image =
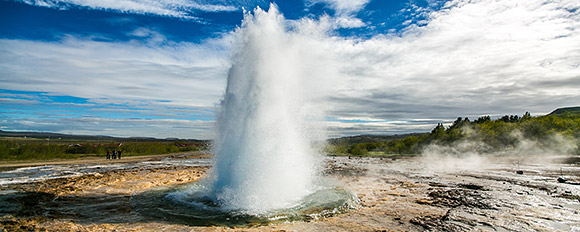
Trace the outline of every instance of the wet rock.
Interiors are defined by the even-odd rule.
[[[429,186],[438,187],[447,187],[449,186],[442,183],[435,182],[431,182],[430,181]]]
[[[572,200],[578,200],[580,203],[580,196],[572,194],[570,193],[572,192],[566,191],[566,192],[561,194],[555,195],[553,196],[556,197]]]
[[[487,202],[488,196],[481,191],[477,190],[458,188],[453,189],[438,189],[428,193],[430,199],[428,200],[432,202],[431,205],[442,206],[453,208],[461,206],[465,206],[473,208],[486,209],[494,209],[496,208]],[[425,204],[429,201],[424,201]]]
[[[458,184],[457,186],[461,188],[475,190],[484,190],[484,187],[480,185],[472,184]]]
[[[44,203],[49,202],[55,199],[55,195],[50,193],[42,192],[28,192],[17,198],[16,201],[20,204],[20,208],[16,214],[18,216],[34,216],[41,215],[45,212],[45,208],[43,206]]]
[[[462,223],[449,223],[447,214],[445,215],[429,215],[420,217],[412,218],[410,221],[410,223],[420,226],[429,231],[469,231],[470,227],[466,226]]]
[[[368,170],[368,169],[352,166],[350,166],[346,163],[342,164],[330,164],[324,172],[326,175],[330,175],[349,176],[360,176],[365,175]]]

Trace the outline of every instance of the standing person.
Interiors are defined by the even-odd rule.
[[[116,149],[114,149],[113,154],[113,159],[116,159],[117,157],[117,153]]]
[[[109,150],[107,150],[106,157],[107,160],[110,160],[111,158],[111,154]]]
[[[121,159],[121,155],[122,151],[120,149],[118,152],[117,150],[118,158],[119,159]]]

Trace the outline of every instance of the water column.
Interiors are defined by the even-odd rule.
[[[212,195],[222,208],[257,215],[266,213],[270,210],[289,207],[295,204],[313,191],[313,183],[317,170],[316,152],[308,135],[306,122],[309,112],[305,107],[308,101],[302,93],[304,82],[297,45],[294,41],[294,34],[285,28],[283,16],[279,13],[275,5],[271,5],[268,12],[257,8],[253,14],[246,13],[242,26],[236,32],[237,39],[236,52],[233,58],[233,64],[229,73],[226,92],[217,116],[216,135],[214,147],[215,165],[210,174],[213,182]]]

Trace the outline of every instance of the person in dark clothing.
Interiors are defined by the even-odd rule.
[[[118,152],[117,150],[118,159],[121,159],[121,155],[122,151],[120,149]]]
[[[117,153],[116,148],[113,152],[113,159],[116,159],[117,157]]]
[[[109,160],[111,159],[111,155],[110,151],[107,151],[106,155],[106,159]]]

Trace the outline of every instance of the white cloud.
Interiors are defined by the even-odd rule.
[[[48,92],[60,95],[92,99],[108,99],[128,102],[132,101],[155,100],[169,101],[183,106],[212,107],[219,101],[229,66],[227,42],[225,38],[220,41],[210,40],[203,44],[182,43],[144,44],[132,41],[119,43],[94,41],[73,37],[69,37],[61,41],[52,42],[0,39],[1,63],[0,74],[4,89]],[[160,39],[154,36],[154,40]]]
[[[355,14],[357,13],[364,8],[364,6],[370,2],[370,0],[309,0],[307,1],[311,4],[319,3],[323,3],[327,4],[333,9],[340,15],[346,15]]]
[[[194,11],[219,12],[224,11],[236,11],[241,9],[237,6],[220,4],[215,4],[211,2],[204,1],[200,2],[201,1],[182,0],[159,0],[155,1],[147,0],[19,0],[27,4],[44,7],[63,9],[67,9],[71,7],[85,7],[90,9],[99,10],[115,11],[136,14],[149,14],[170,17],[196,19],[193,15]]]
[[[366,25],[361,19],[355,17],[347,16],[340,16],[334,18],[334,24],[339,28],[357,28],[362,27]]]
[[[366,25],[360,18],[355,17],[358,12],[361,11],[370,0],[308,0],[306,5],[312,5],[318,3],[323,3],[327,5],[336,11],[335,15],[332,21],[333,27],[340,28],[357,28],[362,27]]]
[[[213,123],[208,121],[188,120],[164,119],[122,119],[100,118],[48,118],[40,120],[0,120],[0,124],[6,124],[11,126],[5,129],[25,131],[52,131],[66,134],[89,135],[105,135],[123,137],[133,137],[178,138],[211,139],[213,136],[212,131]]]
[[[23,104],[34,104],[38,103],[37,101],[21,99],[5,98],[1,98],[0,96],[0,104],[2,103],[6,103]]]
[[[326,81],[334,90],[325,105],[330,107],[329,114],[337,118],[369,118],[373,121],[424,118],[452,119],[459,116],[477,117],[482,115],[521,114],[528,110],[534,113],[548,113],[556,107],[578,105],[580,96],[580,2],[535,0],[507,1],[469,1],[457,0],[449,3],[440,11],[432,12],[426,25],[421,27],[414,25],[410,26],[400,35],[378,35],[369,40],[330,38],[320,44],[326,57],[321,59],[337,69],[336,75]],[[386,125],[379,129],[378,125],[347,123],[363,131],[368,130],[375,133],[393,133]]]
[[[369,119],[372,121],[359,120],[355,118],[351,118],[344,122],[345,118],[341,118],[336,120],[322,122],[328,129],[328,133],[329,137],[333,138],[347,136],[366,134],[384,134],[386,131],[389,134],[404,134],[414,132],[429,131],[433,129],[433,125],[442,121],[438,120],[420,120],[398,121],[374,121],[377,119]],[[448,121],[443,121],[446,123],[451,123],[452,119]]]
[[[130,36],[139,37],[144,39],[150,44],[162,44],[162,43],[167,41],[167,38],[163,35],[157,31],[147,28],[145,28],[141,27],[134,30],[130,33],[129,34]]]

